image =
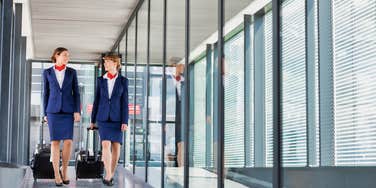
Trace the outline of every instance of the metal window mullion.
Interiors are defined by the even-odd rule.
[[[134,98],[133,107],[133,170],[133,174],[135,174],[136,164],[136,99],[137,73],[137,51],[138,39],[137,41],[138,35],[138,13],[136,13],[135,22],[135,54],[134,73],[134,93],[133,100]]]
[[[244,166],[247,167],[251,166],[251,153],[250,149],[252,144],[250,139],[252,122],[251,121],[252,117],[251,107],[253,98],[254,97],[249,95],[251,90],[251,87],[250,82],[252,82],[252,78],[253,74],[251,71],[251,49],[251,33],[250,29],[251,19],[252,19],[251,15],[245,15],[244,18],[244,106],[244,112],[244,144],[244,154],[245,158],[244,162]]]
[[[124,72],[124,76],[127,77],[127,65],[128,67],[127,63],[128,57],[127,59],[128,53],[128,30],[127,28],[125,35],[125,47],[124,64],[125,68]],[[128,131],[124,131],[123,136],[123,165],[124,169],[126,167],[126,163],[129,162],[125,159],[127,158],[126,155],[127,132]]]
[[[334,106],[333,85],[334,87],[333,78],[333,56],[332,33],[332,8],[331,1],[319,0],[318,3],[318,14],[319,18],[318,22],[319,40],[319,107],[320,111],[319,114],[319,118],[320,126],[319,124],[320,136],[320,166],[335,166],[334,145]]]
[[[254,26],[253,30],[254,34],[253,50],[254,58],[254,95],[254,109],[258,109],[253,111],[254,117],[255,128],[254,133],[254,155],[255,167],[266,167],[266,156],[265,152],[266,148],[265,131],[266,133],[265,122],[265,103],[264,105],[265,97],[265,76],[264,78],[265,70],[265,60],[264,58],[265,54],[264,47],[265,43],[264,36],[264,23],[265,21],[263,13],[257,13],[254,17]]]
[[[148,164],[149,150],[148,152],[149,146],[149,142],[148,138],[149,132],[149,105],[150,85],[150,13],[151,9],[150,0],[148,0],[148,11],[147,30],[147,56],[146,75],[146,115],[145,113],[146,121],[145,123],[146,125],[145,137],[146,135],[145,144],[145,150],[144,148],[145,154],[145,182],[148,182]]]
[[[185,65],[186,69],[184,72],[185,81],[184,90],[183,107],[184,105],[184,115],[182,121],[183,123],[184,121],[184,129],[183,134],[184,132],[184,188],[188,188],[189,186],[189,132],[189,119],[190,121],[189,100],[190,78],[189,69],[190,47],[190,0],[185,0]]]
[[[223,83],[224,69],[223,71],[224,63],[224,31],[223,33],[224,27],[224,16],[225,12],[224,4],[224,0],[218,0],[218,50],[218,59],[217,72],[218,74],[217,79],[218,89],[217,87],[218,97],[218,101],[216,101],[218,104],[219,113],[217,114],[218,130],[217,134],[218,142],[217,150],[218,154],[217,162],[218,166],[218,173],[217,188],[224,188],[224,87]]]
[[[317,161],[316,156],[316,151],[317,146],[316,139],[316,110],[315,83],[315,64],[316,66],[315,57],[315,20],[314,13],[315,9],[314,4],[315,6],[314,0],[307,0],[306,3],[306,63],[306,84],[307,92],[306,90],[307,98],[307,166],[315,166]]]
[[[27,117],[27,103],[26,105],[27,99],[26,99],[29,95],[29,93],[27,93],[27,83],[32,81],[29,79],[27,79],[26,74],[27,69],[26,68],[27,64],[26,57],[27,37],[22,37],[21,40],[21,60],[20,58],[21,67],[20,71],[21,73],[21,77],[20,81],[21,85],[20,86],[22,91],[20,104],[22,105],[20,108],[21,117],[20,123],[22,128],[22,132],[21,137],[22,139],[21,143],[22,145],[21,150],[22,156],[21,160],[23,165],[28,165],[27,158],[29,151],[26,147],[29,141],[27,138],[28,138],[27,134],[29,126],[26,121]]]
[[[12,99],[12,113],[13,111],[12,120],[12,145],[11,162],[15,163],[19,163],[20,157],[19,149],[21,146],[19,142],[20,138],[20,129],[19,118],[20,112],[19,114],[20,92],[20,78],[19,80],[21,61],[20,63],[21,56],[20,58],[21,52],[21,40],[22,18],[22,4],[19,3],[15,4],[14,29],[14,35],[13,56],[13,60],[12,83],[12,87],[11,91]]]
[[[13,3],[13,0],[4,0],[2,6],[2,38],[1,59],[2,57],[1,72],[1,93],[0,104],[2,108],[0,108],[1,124],[1,136],[0,157],[0,161],[10,162],[10,135],[10,107],[9,109],[10,101],[10,84],[9,80],[10,74],[10,65],[12,60],[11,56],[12,36]]]
[[[27,133],[26,132],[27,137],[25,142],[27,142],[27,162],[29,165],[30,160],[29,153],[28,153],[30,150],[30,133],[31,131],[30,127],[31,109],[31,89],[32,71],[32,64],[30,61],[26,61],[26,79],[24,80],[27,80],[26,85],[27,86],[26,89],[26,117]]]
[[[167,56],[166,52],[167,48],[167,0],[164,0],[163,3],[163,63],[162,68],[163,66],[162,85],[162,124],[161,128],[162,136],[162,141],[161,168],[161,187],[164,188],[165,186],[165,155],[166,135],[166,96],[167,92],[166,81],[166,64]]]
[[[126,44],[125,45],[125,55],[124,59],[125,61],[124,66],[125,64],[125,71],[124,69],[125,73],[125,77],[127,77],[127,73],[128,61],[128,31],[130,30],[127,30],[125,36],[126,36],[125,39]]]
[[[282,174],[281,170],[282,162],[281,164],[282,152],[282,98],[281,90],[282,88],[282,74],[281,51],[281,38],[280,34],[281,26],[281,20],[280,16],[281,10],[281,0],[272,0],[273,34],[273,60],[272,69],[273,75],[272,82],[273,88],[272,92],[273,110],[273,188],[280,188],[283,186],[282,179]]]
[[[211,72],[212,58],[212,46],[211,44],[207,44],[206,51],[206,84],[205,91],[206,95],[205,100],[206,110],[205,108],[206,118],[206,146],[205,150],[206,154],[206,158],[205,163],[207,168],[211,167],[211,160],[212,152],[211,148],[212,144],[212,135],[211,137],[213,123],[212,125],[212,118],[211,113],[212,115],[211,98],[212,94],[211,87],[212,76]]]

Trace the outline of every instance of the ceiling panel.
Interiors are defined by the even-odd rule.
[[[36,59],[48,59],[55,48],[61,46],[69,48],[72,60],[95,60],[99,58],[100,54],[110,49],[130,15],[138,0],[68,0],[62,1],[30,0],[33,33]]]

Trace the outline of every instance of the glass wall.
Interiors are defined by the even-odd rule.
[[[273,183],[274,145],[281,142],[282,157],[283,187],[301,187],[307,185],[321,187],[328,184],[339,187],[352,184],[335,179],[352,173],[356,166],[366,166],[371,168],[356,168],[357,172],[364,173],[375,166],[375,159],[373,114],[373,72],[374,26],[376,5],[370,1],[358,1],[354,0],[346,2],[334,0],[324,2],[319,5],[317,1],[283,0],[281,7],[281,44],[282,86],[281,90],[282,100],[282,131],[281,140],[274,140],[273,117],[274,106],[273,59],[273,19],[271,3],[265,2],[262,6],[246,0],[235,2],[225,1],[225,33],[223,78],[224,90],[224,109],[218,109],[218,73],[218,41],[217,30],[218,18],[217,1],[191,1],[189,65],[184,71],[190,78],[181,83],[175,68],[167,68],[167,123],[165,128],[162,127],[162,66],[152,66],[149,73],[150,79],[150,96],[145,95],[145,78],[148,73],[143,65],[147,62],[146,29],[145,2],[138,13],[138,31],[135,39],[135,20],[128,29],[128,47],[127,64],[133,67],[126,71],[130,80],[130,91],[134,91],[136,85],[135,105],[140,107],[140,114],[134,116],[135,127],[136,145],[130,149],[131,159],[136,156],[136,175],[145,179],[145,159],[149,165],[147,177],[149,183],[156,187],[161,187],[161,178],[167,187],[175,187],[184,186],[184,178],[188,178],[190,187],[202,186],[217,187],[218,131],[217,112],[224,111],[224,183],[226,187],[271,187]],[[167,1],[167,38],[166,61],[167,65],[173,67],[185,62],[185,1]],[[150,63],[162,65],[163,61],[163,1],[151,1]],[[189,142],[188,153],[189,174],[184,174],[184,160],[185,134]],[[371,181],[367,180],[358,183],[361,187]],[[149,119],[145,122],[145,111],[149,111]],[[184,100],[189,97],[189,106],[184,106]],[[149,100],[148,108],[144,105],[147,96]],[[164,132],[166,144],[161,145]],[[183,91],[189,85],[188,96]],[[189,118],[185,118],[187,113],[186,107],[189,107]],[[184,127],[184,120],[188,121],[189,127]],[[134,40],[139,43],[136,49]],[[332,168],[320,168],[328,165]],[[136,60],[137,70],[133,65]],[[146,136],[149,141],[145,146]],[[134,143],[131,135],[130,143]],[[163,163],[166,169],[161,169]]]

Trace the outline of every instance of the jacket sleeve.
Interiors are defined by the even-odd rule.
[[[46,113],[48,103],[49,95],[50,95],[49,86],[49,82],[47,76],[47,70],[44,70],[43,75],[43,104],[44,116],[47,116],[47,111]]]
[[[121,102],[122,102],[121,106],[122,120],[122,124],[128,124],[129,113],[128,100],[128,79],[126,78],[124,78],[123,85],[123,92],[121,98]]]
[[[96,117],[97,115],[100,95],[100,78],[97,78],[96,90],[95,95],[92,111],[91,116],[91,123],[96,123]]]
[[[80,110],[81,105],[79,89],[78,83],[77,74],[75,70],[73,70],[73,95],[75,102],[74,100],[75,104],[74,109],[75,107],[74,112],[77,113],[81,113],[81,108]]]

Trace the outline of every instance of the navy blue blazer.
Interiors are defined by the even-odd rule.
[[[60,88],[55,72],[54,68],[53,67],[45,69],[43,73],[44,89],[43,99],[44,109],[44,114],[46,117],[47,113],[57,113],[61,112],[66,113],[72,113],[76,112],[80,113],[80,95],[78,86],[77,75],[76,70],[72,69],[73,68],[66,67],[62,88]]]
[[[114,87],[112,92],[111,97],[109,97],[107,79],[102,77],[98,77],[94,102],[91,117],[91,122],[96,124],[96,121],[107,121],[120,122],[123,124],[128,124],[129,111],[128,106],[128,79],[120,75],[115,79]]]

